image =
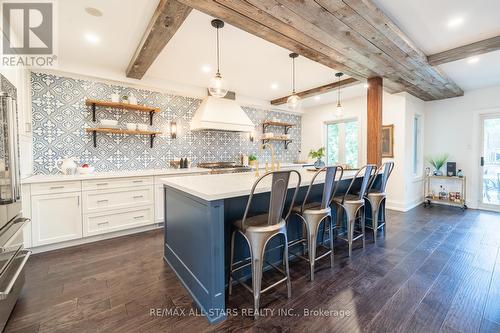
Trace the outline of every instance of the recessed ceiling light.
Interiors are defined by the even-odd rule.
[[[321,96],[319,95],[317,95],[313,98],[317,101],[319,101],[321,98]]]
[[[276,83],[272,83],[270,87],[271,87],[272,90],[277,90],[279,87],[280,86]]]
[[[464,17],[460,16],[456,16],[458,17],[454,17],[448,20],[447,24],[448,28],[455,28],[461,26],[464,22],[465,21]]]
[[[367,83],[365,83],[364,86],[365,89],[368,89],[369,88],[369,84]]]
[[[91,7],[86,7],[85,10],[86,13],[92,16],[96,17],[100,17],[104,14],[101,11],[95,8]]]
[[[204,73],[208,73],[211,72],[211,67],[208,65],[203,65],[201,68],[201,69]]]
[[[470,64],[474,64],[479,62],[480,58],[479,60],[479,57],[475,56],[468,58],[467,62]]]
[[[85,33],[84,36],[85,40],[90,43],[93,44],[98,44],[100,42],[100,38],[96,35],[92,33]]]

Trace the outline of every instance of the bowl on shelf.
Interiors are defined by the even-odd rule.
[[[77,169],[79,174],[92,174],[94,172],[95,168],[91,166],[86,166],[88,167],[78,167]]]
[[[118,122],[117,120],[109,119],[101,119],[100,122],[100,126],[106,128],[115,128],[117,126]]]
[[[131,131],[135,131],[137,127],[137,124],[133,123],[126,123],[126,126],[127,130]]]
[[[148,131],[148,125],[144,124],[137,124],[138,130],[141,131]]]

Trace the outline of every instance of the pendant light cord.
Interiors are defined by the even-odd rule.
[[[341,95],[341,91],[340,88],[341,90],[340,81],[341,77],[339,75],[338,80],[338,104],[337,104],[338,106],[341,105],[340,99]]]
[[[219,57],[220,57],[219,50],[219,27],[217,27],[216,39],[217,47],[216,55],[217,57],[217,74],[220,74]]]
[[[294,96],[295,92],[295,58],[292,58],[292,77],[293,75],[292,82],[292,93]]]

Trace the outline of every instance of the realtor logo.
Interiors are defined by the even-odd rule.
[[[9,66],[19,66],[40,67],[53,66],[56,58],[54,50],[54,21],[54,3],[51,1],[29,2],[5,1],[2,4],[2,29],[3,33],[2,44],[3,57],[2,61],[2,65]]]

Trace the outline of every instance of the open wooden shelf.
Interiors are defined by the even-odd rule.
[[[87,106],[94,106],[92,105],[103,107],[109,107],[119,109],[125,109],[138,111],[143,112],[156,112],[154,113],[160,112],[160,109],[156,107],[146,106],[142,105],[125,103],[117,102],[104,101],[100,100],[88,99],[85,102]]]
[[[158,135],[162,134],[161,132],[151,131],[147,131],[129,130],[113,128],[85,128],[86,132],[90,132],[93,133],[93,139],[94,147],[97,147],[96,134],[99,133],[123,134],[130,135],[149,135],[150,137],[150,146],[152,149],[155,136]]]
[[[94,123],[97,120],[95,115],[96,111],[96,107],[101,107],[118,109],[122,110],[126,109],[127,110],[131,110],[141,112],[148,112],[150,117],[150,125],[153,125],[153,114],[160,112],[160,109],[156,107],[125,103],[97,100],[91,99],[87,99],[85,102],[86,105],[92,107],[92,119]]]
[[[286,150],[288,147],[288,146],[292,141],[291,139],[281,138],[261,138],[263,144],[273,141],[278,142],[284,142],[285,148]]]
[[[268,121],[264,121],[262,124],[263,128],[263,133],[265,133],[267,128],[267,127],[272,126],[280,127],[284,127],[284,130],[285,134],[288,134],[288,130],[292,127],[296,125],[295,124],[283,122]]]

